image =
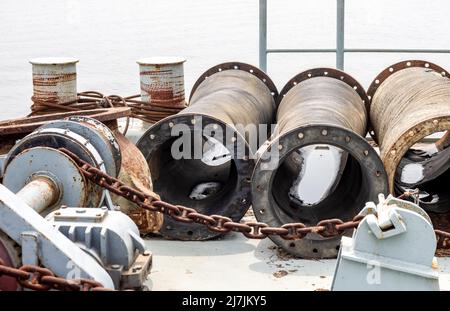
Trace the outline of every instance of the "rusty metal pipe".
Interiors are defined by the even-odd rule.
[[[388,176],[390,192],[397,195],[415,188],[419,188],[419,205],[429,212],[450,212],[450,196],[446,186],[450,177],[450,153],[448,132],[434,144],[419,143],[422,139],[431,134],[450,130],[450,81],[448,72],[439,66],[430,62],[417,60],[408,60],[390,66],[381,72],[374,80],[367,93],[371,97],[370,110],[370,117],[372,128],[370,133],[374,139],[379,144],[381,157],[384,163]]]
[[[357,81],[344,72],[329,68],[316,68],[299,74],[289,81],[280,93],[280,102],[277,114],[277,130],[272,137],[258,153],[259,157],[253,175],[252,189],[253,207],[257,219],[272,226],[280,226],[286,223],[297,222],[313,225],[324,219],[337,218],[347,221],[352,219],[364,206],[365,202],[375,200],[378,194],[387,192],[387,184],[386,175],[381,161],[376,152],[365,139],[368,116],[365,106],[368,102],[365,91]],[[290,253],[303,258],[327,258],[336,257],[340,243],[340,236],[326,239],[312,232],[300,241],[287,241],[275,236],[269,236],[277,244]]]
[[[261,124],[269,125],[273,123],[276,108],[275,103],[277,92],[275,85],[265,73],[250,65],[236,62],[231,62],[212,67],[199,78],[192,89],[189,107],[175,115],[164,119],[154,125],[142,136],[137,145],[148,161],[152,177],[155,192],[159,194],[163,200],[193,208],[204,214],[220,214],[231,218],[236,221],[241,219],[251,204],[250,178],[254,166],[253,155],[258,146],[251,148],[248,126],[257,130],[256,137],[263,133],[256,127]],[[165,217],[161,232],[165,237],[186,240],[199,240],[211,238],[221,234],[210,231],[202,225],[178,223],[169,217]],[[188,156],[180,158],[174,156],[173,148],[181,137],[187,137],[193,148],[187,152]],[[180,134],[179,129],[187,129],[187,133]],[[205,159],[208,153],[213,154],[210,160]],[[189,147],[183,147],[183,153]],[[219,137],[219,132],[224,135]]]
[[[59,198],[60,194],[59,188],[55,182],[48,177],[42,176],[38,176],[25,185],[16,195],[21,198],[24,202],[36,211],[36,212],[41,213],[46,209],[56,203]]]

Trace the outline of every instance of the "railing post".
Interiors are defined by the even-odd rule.
[[[344,45],[345,23],[345,0],[337,0],[336,26],[336,68],[342,70],[344,69]]]
[[[266,71],[267,69],[267,0],[259,0],[259,66],[261,70]]]

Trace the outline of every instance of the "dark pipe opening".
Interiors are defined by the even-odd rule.
[[[338,147],[320,144],[322,145],[310,145],[291,152],[283,159],[275,173],[271,183],[271,201],[280,207],[274,209],[280,218],[290,218],[290,221],[301,222],[310,225],[316,225],[321,219],[336,218],[347,220],[352,219],[363,207],[370,193],[367,187],[367,176],[356,159],[349,153]]]
[[[227,206],[234,199],[229,195],[236,190],[238,178],[237,168],[234,160],[222,152],[227,149],[219,142],[214,142],[212,147],[207,138],[203,136],[204,150],[202,159],[195,159],[192,154],[191,158],[175,159],[172,153],[172,145],[178,137],[174,137],[162,144],[154,153],[149,164],[153,179],[154,191],[160,195],[163,200],[176,204],[187,206],[194,208],[198,211],[204,213],[208,211],[208,207]],[[220,147],[215,151],[211,149],[215,147]],[[208,154],[213,157],[205,158]]]
[[[435,143],[417,143],[409,149],[402,159],[396,170],[395,179],[395,191],[398,196],[406,192],[413,192],[418,197],[420,206],[430,212],[444,213],[450,211],[450,194],[448,190],[448,183],[450,179],[450,148],[445,148],[440,151]],[[415,192],[417,188],[419,191]]]

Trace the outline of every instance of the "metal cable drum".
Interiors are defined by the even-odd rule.
[[[368,115],[365,106],[368,102],[365,91],[357,81],[344,72],[329,68],[317,68],[300,73],[289,81],[279,95],[280,102],[277,114],[277,130],[258,152],[258,158],[252,178],[252,191],[253,207],[257,220],[273,226],[280,226],[286,223],[301,222],[307,225],[315,225],[322,219],[338,218],[345,221],[353,218],[364,206],[367,201],[374,201],[379,193],[387,193],[388,189],[386,175],[380,158],[364,137],[367,132]],[[295,241],[288,241],[276,236],[269,236],[275,243],[291,254],[305,258],[329,258],[337,256],[341,236],[330,238],[323,237],[315,233],[310,233],[305,238]],[[351,234],[349,229],[342,234]]]
[[[419,203],[426,211],[442,213],[450,211],[450,194],[447,188],[448,181],[450,177],[450,153],[448,132],[435,142],[426,144],[422,139],[431,134],[450,130],[450,81],[448,72],[439,66],[430,62],[418,60],[407,60],[390,66],[381,72],[374,80],[367,93],[371,97],[370,108],[370,117],[372,129],[370,133],[380,148],[380,155],[384,163],[388,176],[390,193],[398,194],[418,188],[419,192]]]
[[[217,65],[206,71],[197,81],[192,89],[189,106],[182,111],[155,124],[142,136],[137,145],[149,163],[155,192],[165,201],[190,207],[205,215],[217,214],[229,217],[235,221],[240,221],[251,204],[251,176],[254,166],[254,152],[259,148],[259,141],[265,141],[269,135],[266,131],[274,121],[275,116],[277,91],[272,81],[264,72],[250,65],[237,62],[230,62]],[[202,240],[218,236],[221,232],[211,232],[205,227],[197,224],[176,222],[166,215],[160,233],[167,238],[186,240]],[[262,130],[258,125],[270,125]]]

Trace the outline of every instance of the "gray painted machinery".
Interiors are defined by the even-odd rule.
[[[56,276],[72,279],[86,278],[95,280],[107,288],[122,289],[143,289],[143,284],[150,271],[152,256],[145,250],[144,243],[134,222],[113,203],[108,191],[90,183],[83,175],[70,157],[57,149],[66,148],[87,162],[112,176],[118,176],[121,166],[121,152],[119,144],[110,129],[98,121],[87,117],[71,117],[64,120],[49,122],[19,141],[2,160],[2,185],[0,185],[0,258],[7,264],[17,267],[25,264],[42,266],[50,269]],[[15,280],[4,275],[0,280],[0,289],[14,290],[20,287]]]

